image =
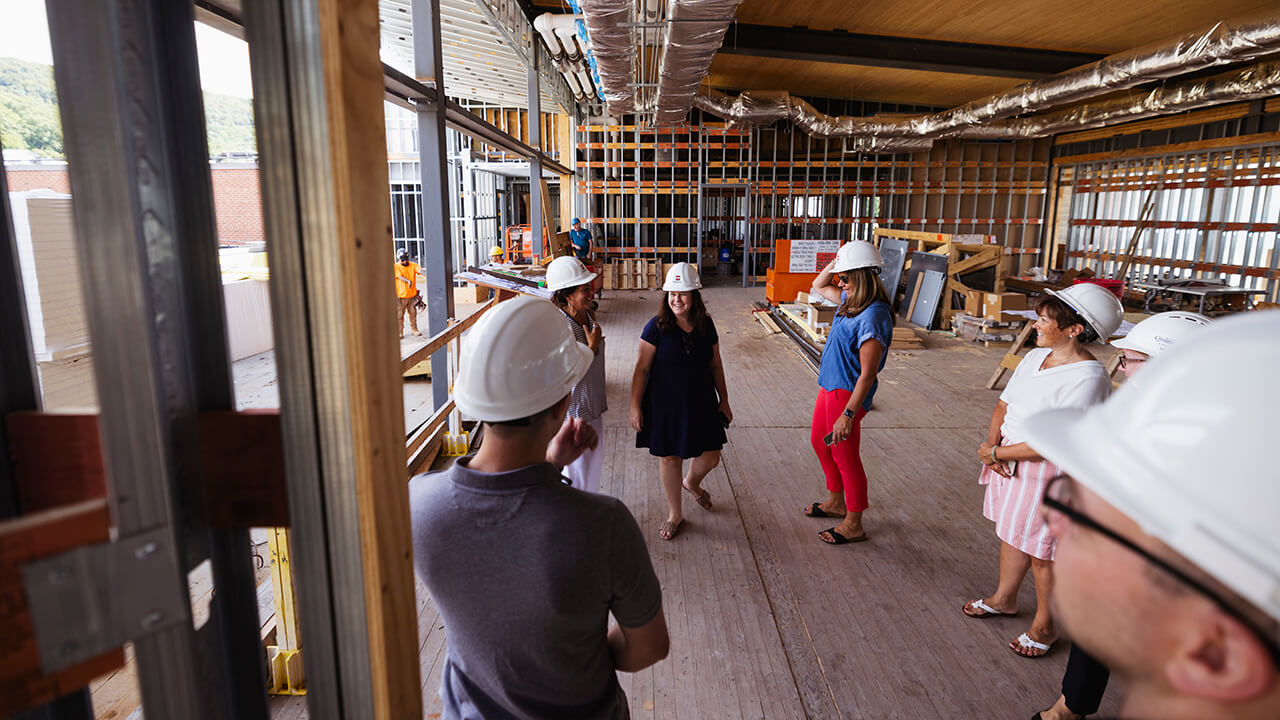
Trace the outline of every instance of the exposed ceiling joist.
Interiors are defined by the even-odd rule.
[[[821,62],[1015,78],[1037,78],[1051,75],[1098,60],[1103,56],[1088,53],[862,34],[828,30],[735,23],[727,33],[720,53]]]

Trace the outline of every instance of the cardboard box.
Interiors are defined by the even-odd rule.
[[[833,320],[837,308],[833,306],[819,305],[808,304],[807,307],[807,317],[808,323],[811,328],[818,329],[820,325],[829,325]]]
[[[490,288],[468,283],[455,291],[455,302],[460,302],[470,304],[477,304],[489,301]]]
[[[998,322],[1004,321],[1003,310],[1027,310],[1027,296],[1020,293],[1005,292],[1007,293],[984,293],[981,316]]]
[[[984,292],[980,290],[968,290],[966,296],[964,310],[964,314],[971,316],[978,317],[982,316],[983,312],[982,308],[983,302]]]
[[[553,243],[551,255],[555,258],[574,255],[574,252],[570,237],[570,233],[567,231],[556,233]]]

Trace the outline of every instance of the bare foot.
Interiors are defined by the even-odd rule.
[[[1041,720],[1080,720],[1086,716],[1073,714],[1067,707],[1065,697],[1060,696],[1051,708],[1042,711],[1038,714]]]

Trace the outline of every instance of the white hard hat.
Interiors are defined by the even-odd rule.
[[[853,240],[839,247],[832,272],[837,273],[868,267],[880,268],[884,263],[877,248],[869,242],[858,240]]]
[[[1257,312],[1217,321],[1159,357],[1121,386],[1109,400],[1088,410],[1056,409],[1026,419],[1026,439],[1031,447],[1140,525],[1146,531],[1272,617],[1280,620],[1280,537],[1276,521],[1280,492],[1275,459],[1274,409],[1280,405],[1280,341],[1280,313]]]
[[[500,422],[524,418],[546,410],[570,393],[587,372],[594,357],[591,350],[576,341],[561,312],[550,303],[524,296],[501,303],[481,317],[464,341],[459,373],[454,384],[454,400],[460,412],[483,421]]]
[[[1128,335],[1110,343],[1115,347],[1143,353],[1149,356],[1155,356],[1185,338],[1210,324],[1209,318],[1197,313],[1173,311],[1157,314],[1145,319],[1135,325]]]
[[[1091,283],[1080,283],[1061,290],[1047,289],[1049,294],[1060,299],[1079,314],[1096,333],[1100,341],[1105,342],[1120,326],[1123,320],[1123,308],[1118,298],[1112,293],[1099,285]]]
[[[664,291],[686,292],[701,289],[702,285],[698,269],[689,262],[679,262],[672,265],[667,271],[662,289]]]
[[[553,292],[559,290],[586,284],[592,281],[597,277],[597,273],[590,272],[580,260],[571,256],[565,256],[554,259],[548,266],[546,273],[546,287]]]

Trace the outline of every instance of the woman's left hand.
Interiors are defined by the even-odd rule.
[[[733,418],[733,414],[727,399],[725,399],[720,401],[718,409],[721,414],[723,414],[727,421],[732,422]]]
[[[994,463],[993,456],[993,450],[994,446],[990,443],[984,441],[980,446],[978,453],[978,456],[981,462],[985,465],[991,465]]]
[[[842,413],[836,420],[832,429],[832,445],[842,442],[850,435],[853,425],[853,421]]]

